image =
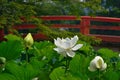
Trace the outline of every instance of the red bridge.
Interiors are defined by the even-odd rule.
[[[76,16],[40,16],[42,17],[38,17],[45,21],[57,21],[55,20],[59,21],[57,20],[62,21],[69,21],[76,20],[81,22],[78,24],[52,24],[52,27],[55,28],[76,28],[80,30],[80,33],[85,34],[83,35],[95,36],[102,39],[103,41],[110,42],[118,42],[119,44],[120,40],[120,36],[110,35],[90,34],[90,30],[92,29],[99,30],[112,30],[119,31],[120,33],[120,26],[109,26],[105,27],[107,26],[102,26],[92,25],[91,22],[94,21],[100,22],[104,22],[109,23],[107,22],[114,23],[120,23],[120,18],[103,17],[95,17],[85,16],[81,16],[80,18]],[[16,29],[20,30],[25,29],[35,29],[36,27],[36,26],[32,24],[33,25],[29,24],[21,24],[23,25],[18,25],[17,24]],[[4,35],[4,30],[0,30],[0,40],[2,40]],[[34,39],[38,39],[40,37],[44,35],[42,35],[38,33],[39,34],[35,34],[34,37]]]

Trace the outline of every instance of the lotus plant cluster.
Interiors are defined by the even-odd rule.
[[[97,51],[93,49],[93,48],[90,44],[83,41],[80,41],[77,35],[76,35],[71,38],[69,37],[65,38],[61,38],[59,37],[55,39],[53,44],[51,41],[38,41],[40,42],[34,41],[34,40],[31,33],[29,33],[25,36],[24,40],[23,38],[18,41],[12,41],[11,39],[5,42],[0,43],[0,80],[120,80],[119,73],[120,75],[120,54],[117,54],[107,49],[101,49]],[[5,48],[1,48],[1,46],[3,47]]]
[[[75,52],[73,52],[79,49],[84,45],[82,44],[76,44],[78,40],[78,36],[74,36],[73,38],[64,38],[66,39],[62,38],[63,39],[60,38],[54,39],[54,44],[58,47],[53,49],[56,51],[57,51],[57,52],[65,57],[68,57],[66,56],[70,57],[74,57],[75,56]],[[106,69],[107,67],[107,65],[104,61],[102,57],[98,56],[97,56],[90,62],[90,66],[88,68],[89,70],[93,72],[93,71],[100,70],[101,70],[101,71]]]

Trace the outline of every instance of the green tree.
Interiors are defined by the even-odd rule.
[[[5,0],[0,0],[0,28],[4,28],[6,29],[4,30],[9,30],[13,25],[22,23],[24,20],[21,19],[23,16],[26,21],[31,21],[31,19],[32,21],[31,16],[35,15],[34,7],[28,4],[21,2],[20,4],[20,2]],[[9,31],[5,31],[7,32]]]
[[[86,7],[88,11],[89,9],[88,15],[92,15],[96,13],[96,11],[102,10],[101,4],[101,0],[85,0],[87,1],[83,0],[84,1],[80,0],[41,0],[39,1],[38,1],[36,5],[37,7],[36,6],[36,11],[38,14],[39,15],[79,15],[77,16],[85,15],[85,9]]]
[[[111,17],[120,17],[119,13],[120,15],[120,1],[118,0],[102,0],[102,5],[104,8],[105,9],[97,14],[98,15],[99,15]]]

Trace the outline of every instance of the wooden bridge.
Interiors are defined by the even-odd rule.
[[[74,20],[79,21],[79,24],[52,24],[52,28],[75,28],[80,30],[80,34],[81,33],[85,35],[94,36],[100,38],[104,41],[109,42],[115,42],[120,43],[120,35],[117,36],[113,35],[107,35],[95,34],[91,34],[90,31],[91,29],[100,30],[110,30],[119,31],[120,34],[120,26],[105,26],[101,25],[103,26],[97,25],[99,26],[95,25],[92,25],[91,22],[94,21],[100,22],[104,22],[109,23],[107,22],[114,23],[118,23],[119,25],[120,21],[120,18],[103,17],[99,17],[95,16],[97,17],[85,16],[81,16],[80,18],[76,16],[42,16],[38,18],[42,19],[44,21],[76,21]],[[20,24],[22,25],[18,25],[14,27],[19,30],[28,29],[35,29],[36,27],[35,25],[31,24]],[[34,35],[34,39],[38,39],[40,36],[40,38],[45,36],[43,35],[38,33]],[[4,35],[5,35],[4,32],[4,30],[0,30],[0,40],[2,40]]]

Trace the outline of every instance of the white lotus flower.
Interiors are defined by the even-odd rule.
[[[90,66],[87,68],[91,71],[96,71],[97,69],[101,70],[105,70],[107,68],[107,64],[103,62],[105,61],[101,58],[103,57],[97,56],[90,62]]]
[[[78,40],[78,36],[74,36],[74,37],[70,39],[71,38],[67,38],[63,39],[64,38],[60,39],[61,38],[54,39],[54,42],[57,47],[58,48],[54,48],[54,50],[58,52],[58,53],[63,55],[64,57],[69,56],[70,57],[74,57],[75,56],[75,52],[73,51],[75,51],[82,47],[84,45],[82,44],[77,44],[76,46],[76,44]]]
[[[24,39],[26,47],[31,47],[33,45],[34,41],[32,36],[31,33],[28,33],[26,37]]]

